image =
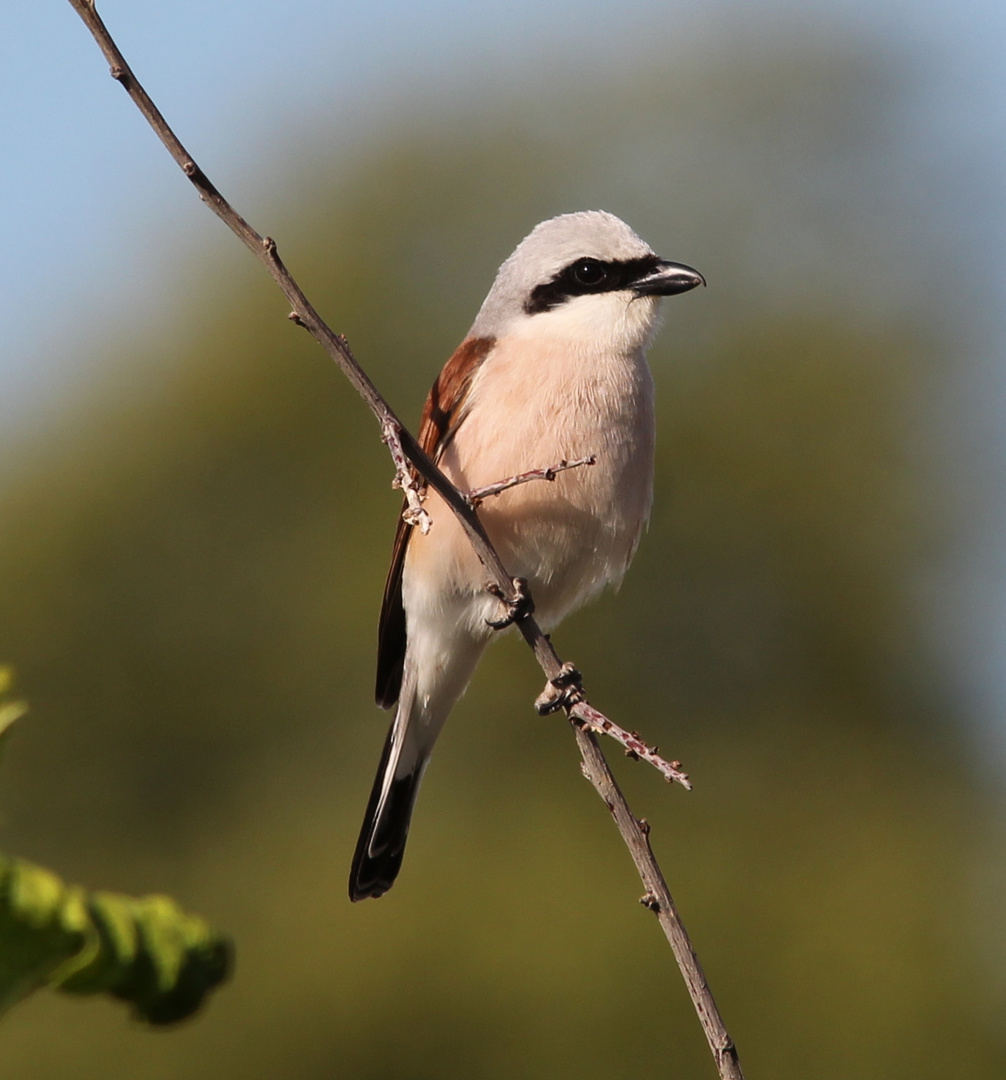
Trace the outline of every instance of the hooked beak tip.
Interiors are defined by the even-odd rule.
[[[689,291],[700,285],[705,287],[707,283],[703,275],[698,271],[687,265],[662,260],[657,269],[636,283],[634,289],[636,296],[659,296],[674,295]]]

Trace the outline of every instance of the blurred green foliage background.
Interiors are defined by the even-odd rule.
[[[965,304],[944,288],[960,251],[922,200],[898,140],[898,109],[917,75],[889,56],[798,36],[746,51],[739,41],[683,61],[658,41],[624,79],[566,70],[553,84],[402,116],[352,149],[304,147],[300,188],[277,193],[287,216],[273,231],[288,263],[403,416],[415,418],[428,385],[471,321],[499,263],[535,222],[558,211],[600,206],[622,215],[662,254],[700,267],[711,287],[666,304],[666,326],[651,355],[659,397],[659,455],[654,519],[625,586],[557,631],[560,653],[579,662],[596,703],[686,763],[696,791],[671,790],[640,765],[614,763],[636,813],[643,816],[751,1078],[1002,1078],[1001,819],[965,755],[962,718],[923,592],[960,528],[940,412],[946,387],[960,375]],[[114,1005],[37,996],[9,1016],[0,1035],[0,1076],[22,1079],[430,1078],[713,1076],[699,1026],[607,812],[581,778],[570,732],[530,710],[541,673],[516,639],[494,647],[450,723],[425,784],[401,881],[381,902],[349,905],[344,880],[388,719],[371,702],[376,617],[398,502],[374,421],[309,338],[286,321],[283,300],[251,260],[215,265],[187,252],[166,333],[123,321],[115,340],[80,343],[107,356],[100,379],[18,449],[16,470],[0,479],[0,658],[14,664],[31,708],[0,774],[1,846],[93,888],[167,892],[237,938],[237,976],[196,1020],[166,1035],[140,1030]]]

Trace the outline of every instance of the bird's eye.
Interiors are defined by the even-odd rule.
[[[584,258],[572,265],[572,276],[579,285],[586,287],[596,287],[604,281],[607,275],[607,271],[603,264],[594,259]]]

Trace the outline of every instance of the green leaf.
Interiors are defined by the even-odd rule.
[[[4,1011],[16,1002],[51,979],[61,964],[81,950],[85,940],[83,907],[77,896],[70,895],[61,881],[54,875],[43,869],[0,857],[0,1011]]]
[[[43,985],[74,994],[106,993],[131,1003],[138,1018],[157,1026],[183,1020],[199,1008],[208,992],[227,978],[231,965],[231,945],[198,917],[184,913],[171,898],[157,895],[139,898],[67,885],[49,870],[0,853],[0,1014]],[[27,710],[22,703],[0,703],[0,748],[13,722]],[[9,691],[13,678],[12,668],[0,666],[0,698]]]
[[[184,913],[172,899],[157,895],[139,898],[69,886],[49,871],[19,859],[0,856],[0,1013],[44,984],[74,994],[107,993],[131,1003],[138,1018],[157,1025],[180,1021],[199,1009],[207,993],[229,976],[232,950],[229,941],[212,930],[201,918]]]
[[[6,702],[0,701],[0,750],[2,750],[12,724],[28,710],[24,702]],[[4,697],[9,691],[13,683],[13,670],[10,666],[0,665],[0,698]]]

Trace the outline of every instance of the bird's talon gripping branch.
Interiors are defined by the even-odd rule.
[[[515,594],[512,600],[507,598],[500,587],[494,583],[487,584],[487,591],[501,601],[505,608],[505,615],[499,620],[486,619],[486,623],[494,630],[502,630],[532,614],[534,610],[534,603],[528,588],[527,579],[516,577],[511,580]]]
[[[539,715],[545,716],[555,712],[562,708],[570,708],[585,700],[581,674],[571,662],[565,662],[557,676],[547,682],[545,688],[535,701],[535,708]]]

